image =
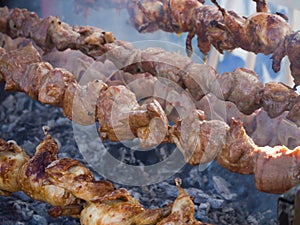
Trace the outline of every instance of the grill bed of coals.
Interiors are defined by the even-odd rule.
[[[182,185],[194,199],[196,210],[195,217],[201,221],[216,224],[276,224],[277,200],[279,195],[267,194],[256,190],[253,175],[241,175],[230,172],[213,162],[208,168],[186,166],[178,173],[166,180],[152,185],[140,187],[126,187],[135,198],[145,206],[151,208],[160,207],[174,200],[177,194],[174,178],[179,176],[182,180]],[[84,162],[83,158],[76,145],[73,133],[72,122],[62,115],[61,109],[41,104],[22,93],[5,92],[2,83],[0,89],[0,133],[2,138],[15,140],[29,155],[33,155],[36,147],[44,137],[41,127],[45,125],[49,126],[51,135],[60,143],[59,157],[69,157]],[[32,200],[20,191],[8,197],[0,197],[0,224],[28,224],[32,225],[37,224],[41,225],[48,224],[80,224],[79,220],[69,217],[52,218],[47,214],[48,204]],[[152,163],[166,158],[173,146],[161,145],[147,155],[148,163],[143,155],[125,147],[120,143],[105,142],[105,145],[118,160],[134,165]],[[125,186],[116,184],[117,188]],[[96,178],[102,178],[96,174]]]

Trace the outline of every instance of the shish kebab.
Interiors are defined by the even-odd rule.
[[[22,191],[33,199],[46,202],[50,204],[49,214],[54,217],[65,215],[80,218],[81,225],[118,225],[122,224],[127,225],[137,224],[142,225],[158,225],[177,224],[196,225],[205,224],[194,219],[194,205],[190,197],[180,186],[180,179],[175,180],[179,193],[177,198],[173,204],[169,204],[164,207],[150,210],[145,208],[135,199],[130,194],[125,188],[115,189],[114,185],[107,181],[101,181],[95,180],[93,173],[86,167],[78,161],[68,158],[58,158],[58,145],[48,132],[48,127],[43,127],[45,134],[44,140],[37,146],[35,154],[31,158],[13,141],[5,141],[0,138],[0,195],[6,196],[17,191]]]
[[[213,104],[226,105],[227,116],[226,121],[229,122],[232,116],[237,118],[243,121],[248,134],[252,136],[259,146],[283,144],[292,148],[299,145],[296,138],[299,133],[299,114],[299,97],[294,90],[281,83],[270,82],[264,85],[260,82],[257,75],[252,71],[239,68],[232,73],[226,73],[219,77],[215,70],[211,67],[207,65],[197,64],[193,63],[188,57],[156,48],[151,48],[144,50],[139,50],[126,43],[117,47],[112,43],[108,43],[103,46],[111,49],[108,54],[104,54],[107,59],[104,64],[100,61],[95,61],[88,57],[74,51],[69,51],[61,53],[49,52],[42,57],[47,61],[51,61],[57,67],[67,67],[63,64],[71,64],[66,68],[72,71],[73,74],[77,74],[76,80],[85,79],[81,76],[86,72],[83,68],[87,68],[89,63],[93,65],[97,64],[91,76],[105,81],[109,86],[121,84],[126,86],[132,90],[138,99],[143,98],[146,90],[149,96],[165,96],[162,98],[170,100],[164,102],[160,99],[158,99],[163,108],[167,113],[168,119],[175,121],[177,117],[171,119],[170,114],[175,106],[183,108],[181,111],[187,110],[190,105],[183,104],[187,96],[161,87],[158,94],[155,86],[159,86],[159,78],[162,77],[178,84],[190,94],[197,108],[206,111],[209,119],[209,110]],[[3,34],[0,37],[3,46],[9,49],[14,49],[29,42],[29,40],[21,40],[17,39],[11,40]],[[107,62],[113,62],[123,69],[119,71],[118,67],[113,67],[110,72],[107,68]],[[220,98],[220,103],[211,98],[209,92]],[[263,111],[257,111],[256,109],[263,106]],[[110,76],[113,70],[118,70],[118,72]],[[272,119],[265,115],[265,110],[269,115]],[[232,103],[228,102],[222,103],[223,100],[234,102]],[[284,130],[284,135],[279,132],[279,130]],[[11,58],[15,58],[19,55],[17,53]],[[239,111],[246,113],[247,115],[241,114]],[[178,66],[174,61],[180,62]],[[68,39],[67,34],[63,39]],[[208,98],[210,105],[207,105]]]
[[[277,117],[285,111],[289,111],[287,118],[299,125],[299,106],[300,102],[299,97],[294,90],[283,84],[279,84],[270,82],[264,88],[262,83],[256,78],[254,72],[239,69],[233,73],[232,80],[232,86],[221,85],[222,91],[214,90],[214,83],[226,83],[231,75],[221,76],[217,76],[214,70],[211,67],[192,63],[192,60],[174,53],[169,53],[160,49],[150,48],[143,51],[135,48],[129,43],[115,39],[111,32],[107,32],[97,28],[88,26],[76,27],[72,27],[65,23],[60,21],[57,17],[50,17],[43,19],[39,18],[36,14],[23,9],[14,9],[2,8],[0,11],[1,18],[0,23],[0,31],[7,34],[12,38],[21,37],[29,37],[40,47],[46,52],[56,48],[59,50],[64,50],[68,48],[77,49],[97,60],[103,60],[108,59],[115,63],[118,68],[131,73],[144,72],[149,72],[153,75],[158,76],[162,76],[175,82],[189,91],[195,101],[199,101],[207,92],[216,92],[212,93],[223,100],[227,100],[235,103],[241,112],[249,115],[262,106],[271,118]],[[237,77],[243,77],[238,75],[243,73],[247,75],[245,79],[251,84],[248,88],[242,87],[239,91],[239,82],[243,83],[242,79]],[[176,64],[174,58],[182,63]],[[279,98],[278,95],[285,96]],[[199,71],[205,71],[200,74]]]
[[[80,52],[75,50],[59,51],[53,51],[43,55],[43,60],[49,62],[55,67],[64,68],[76,75],[76,79],[82,83],[86,78],[101,79],[109,86],[124,85],[132,91],[138,100],[143,99],[156,98],[164,110],[169,121],[176,122],[176,119],[192,108],[196,108],[204,111],[207,119],[217,119],[225,121],[229,124],[232,117],[242,121],[247,133],[257,145],[262,146],[268,145],[272,146],[279,145],[284,145],[290,148],[300,145],[300,140],[296,138],[300,135],[300,128],[296,125],[298,120],[296,119],[297,111],[293,109],[295,123],[291,122],[289,116],[291,112],[287,111],[282,112],[279,116],[272,118],[266,113],[269,111],[280,112],[292,98],[288,97],[295,94],[293,90],[280,83],[269,83],[261,95],[255,93],[260,93],[261,84],[256,75],[252,71],[239,68],[232,73],[226,73],[221,76],[216,76],[215,70],[210,66],[194,64],[181,55],[158,49],[152,48],[142,52],[142,57],[143,64],[149,64],[148,68],[139,66],[142,70],[147,70],[150,72],[142,73],[132,69],[130,74],[115,67],[109,59],[104,62],[96,61]],[[184,70],[187,74],[186,77],[193,77],[188,82],[195,85],[188,90],[174,84],[170,80],[177,80],[175,75],[173,78],[164,77],[172,85],[163,84],[161,81],[162,74],[171,74],[180,76],[184,74]],[[257,108],[250,105],[256,105],[262,94],[266,106],[255,111],[249,115],[241,113],[238,108]],[[219,99],[212,93],[230,93],[225,89],[230,90],[231,94],[226,94],[226,98],[219,95]],[[118,55],[124,59],[128,58],[119,51]],[[179,62],[181,66],[173,65],[172,60]],[[209,88],[214,86],[219,83],[219,88]],[[224,99],[230,100],[238,103],[236,104],[229,101],[224,101]],[[154,62],[155,56],[158,60]],[[138,51],[133,51],[133,55]],[[218,80],[222,77],[222,82]],[[201,100],[197,101],[198,96]],[[189,93],[193,93],[192,97]]]
[[[256,4],[257,12],[249,17],[239,16],[235,11],[227,11],[218,4],[216,0],[212,0],[215,6],[204,4],[204,1],[194,0],[136,0],[110,1],[110,4],[103,4],[103,1],[95,1],[87,3],[85,0],[76,0],[75,2],[81,11],[91,6],[126,8],[130,16],[131,23],[140,32],[153,32],[159,29],[168,32],[180,33],[187,32],[186,47],[187,54],[191,55],[193,51],[192,44],[192,40],[196,35],[199,49],[205,56],[209,53],[212,44],[221,54],[225,50],[232,50],[237,48],[241,48],[247,51],[256,53],[262,53],[266,55],[272,54],[273,63],[272,67],[275,72],[280,71],[280,64],[284,56],[287,55],[290,61],[290,67],[291,73],[294,79],[295,87],[300,84],[300,79],[299,48],[300,44],[299,39],[300,31],[293,31],[287,21],[288,19],[284,14],[278,13],[269,13],[266,0],[253,0]]]
[[[6,8],[0,9],[1,19],[0,30],[14,38],[19,36],[32,38],[44,51],[49,51],[54,47],[60,50],[68,48],[78,49],[89,55],[102,60],[101,57],[107,57],[116,64],[118,68],[124,67],[129,72],[136,71],[149,72],[154,75],[165,76],[188,90],[197,102],[207,92],[211,91],[211,79],[215,81],[215,73],[208,67],[206,68],[202,65],[193,65],[191,60],[186,57],[179,57],[178,55],[155,49],[150,49],[143,51],[134,48],[128,43],[116,40],[110,32],[106,32],[98,28],[90,27],[72,27],[67,24],[62,22],[56,17],[49,17],[45,19],[40,19],[36,14],[23,9],[15,9],[10,11]],[[243,86],[240,90],[228,87],[229,90],[223,90],[223,92],[215,95],[233,102],[237,105],[240,111],[247,114],[253,113],[255,110],[263,105],[270,117],[275,117],[286,111],[290,111],[287,117],[298,125],[299,117],[299,98],[295,92],[291,89],[282,84],[276,84],[272,83],[268,84],[265,93],[260,82],[253,82],[248,85],[250,93],[246,99],[244,94],[240,95],[245,88]],[[174,57],[181,62],[174,71]],[[199,70],[209,71],[199,75]],[[278,94],[287,96],[284,98],[279,98]],[[204,81],[201,87],[196,83]],[[251,76],[248,76],[248,82],[252,81]],[[172,68],[166,66],[166,63],[171,64]],[[163,59],[165,63],[156,62]],[[234,83],[240,80],[233,78]],[[249,99],[251,95],[256,97]],[[264,102],[262,97],[266,98]],[[224,78],[216,78],[221,80]],[[263,91],[266,95],[262,95]],[[103,54],[108,52],[110,54]]]
[[[212,45],[221,53],[225,50],[232,50],[237,48],[241,48],[247,51],[256,53],[262,53],[266,55],[272,54],[273,63],[272,67],[275,72],[280,71],[280,64],[284,56],[289,56],[291,74],[294,79],[295,87],[300,84],[299,45],[300,47],[299,37],[300,31],[293,31],[287,21],[287,17],[279,13],[273,14],[268,12],[267,4],[265,0],[254,0],[257,5],[257,12],[249,17],[240,16],[233,11],[227,11],[218,4],[216,0],[211,0],[216,6],[206,5],[196,0],[159,0],[155,1],[145,0],[140,1],[136,0],[132,0],[128,2],[128,10],[132,22],[137,29],[141,32],[152,32],[159,29],[169,32],[181,33],[182,32],[188,32],[186,43],[186,47],[188,55],[192,55],[192,39],[196,34],[199,49],[205,55],[207,55]]]
[[[169,125],[166,115],[160,104],[155,99],[139,104],[134,93],[124,86],[108,86],[100,80],[93,80],[84,85],[79,85],[73,74],[68,71],[52,67],[48,62],[42,62],[39,53],[30,43],[27,47],[6,53],[3,48],[0,60],[2,66],[0,70],[8,90],[21,91],[43,103],[63,108],[63,114],[77,123],[89,124],[99,120],[99,131],[101,138],[113,141],[120,141],[135,138],[139,139],[141,146],[150,147],[165,142],[175,143],[182,153],[189,164],[196,165],[209,162],[215,159],[222,165],[232,171],[247,174],[255,173],[256,186],[258,190],[273,193],[282,193],[300,182],[299,169],[299,147],[290,150],[283,146],[267,147],[258,147],[246,133],[241,122],[232,119],[230,127],[225,122],[218,120],[205,120],[205,116],[201,110],[193,110],[183,118],[179,118],[173,126]]]

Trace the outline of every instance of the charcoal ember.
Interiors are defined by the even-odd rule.
[[[199,175],[201,171],[205,171],[209,166],[210,164],[206,165],[204,165],[206,166],[202,169],[196,166],[197,167],[192,167],[189,172],[189,176],[183,178],[183,183],[187,183],[193,186],[199,187],[200,188],[204,188],[206,184],[207,186],[208,180],[207,175],[203,174],[204,175],[200,176]],[[201,166],[200,164],[199,166]]]
[[[167,182],[162,182],[158,184],[158,187],[164,190],[165,190],[167,195],[172,197],[176,197],[177,193],[177,191],[176,186],[172,185]]]
[[[9,95],[2,103],[3,108],[4,106],[4,110],[8,110],[7,111],[12,113],[13,112],[14,112],[16,105],[17,99],[12,95]]]
[[[26,221],[32,218],[32,217],[34,213],[33,207],[28,203],[21,201],[14,201],[12,206],[17,212],[18,213],[22,216],[22,219]]]
[[[214,186],[218,193],[226,200],[232,200],[236,198],[237,196],[237,194],[230,191],[230,187],[231,185],[223,178],[218,176],[214,176],[212,177],[214,184]]]
[[[209,203],[201,203],[196,209],[196,216],[198,219],[199,217],[201,221],[207,221],[209,220],[208,216],[207,216],[210,210],[210,206],[211,207]]]
[[[186,189],[188,194],[193,197],[195,204],[200,204],[198,205],[204,204],[208,204],[210,208],[216,209],[220,209],[223,205],[225,202],[225,200],[221,198],[214,194],[209,195],[200,189],[196,188],[188,188]]]
[[[251,224],[252,225],[259,225],[258,221],[257,220],[254,216],[250,215],[247,217],[247,222]]]
[[[222,210],[222,211],[224,214],[219,217],[219,221],[223,224],[228,224],[228,225],[237,223],[237,219],[235,209],[234,209],[231,207],[224,207]]]
[[[56,121],[55,119],[55,127],[61,127],[70,126],[71,122],[71,121],[66,118],[62,117],[59,117],[59,119],[58,117]]]
[[[33,215],[31,219],[30,219],[28,223],[31,225],[48,225],[48,223],[45,217],[43,217],[39,215],[35,215],[37,214]]]

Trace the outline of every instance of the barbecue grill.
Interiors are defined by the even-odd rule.
[[[299,185],[282,195],[265,193],[255,190],[254,175],[243,175],[230,172],[213,161],[195,167],[185,164],[182,156],[177,149],[174,143],[164,143],[150,148],[141,148],[136,139],[128,141],[114,142],[106,140],[98,146],[87,133],[96,133],[99,124],[87,128],[73,123],[63,116],[61,109],[51,106],[42,104],[21,93],[13,93],[4,91],[4,84],[0,83],[0,118],[1,124],[0,137],[7,140],[14,140],[32,156],[35,148],[44,137],[41,127],[46,125],[50,128],[50,132],[58,142],[60,147],[59,156],[72,158],[81,162],[93,171],[97,179],[111,179],[117,188],[126,187],[133,196],[147,208],[163,207],[176,198],[177,190],[174,184],[174,179],[179,176],[182,180],[182,185],[195,202],[195,218],[204,222],[215,224],[295,224],[299,221]],[[133,44],[135,48],[144,49],[155,47],[185,55],[185,33],[180,35],[159,31],[152,33],[139,33],[130,23],[130,19],[126,9],[110,7],[91,7],[94,1],[88,1],[85,8],[76,1],[41,1],[28,2],[18,1],[2,1],[0,6],[25,8],[31,11],[37,12],[40,17],[57,16],[63,21],[71,25],[83,26],[88,25],[95,26],[107,31],[111,31],[117,40],[123,40]],[[63,217],[53,218],[47,214],[48,204],[32,200],[22,192],[17,192],[8,197],[0,197],[0,217],[4,224],[79,224],[79,220],[71,217]],[[257,55],[240,50],[219,55],[214,48],[209,54],[207,63],[215,68],[218,73],[229,72],[240,66],[255,70],[263,82],[280,81],[292,87],[292,79],[287,75],[288,67],[283,65],[283,69],[277,74],[272,71],[269,56]],[[157,175],[153,178],[140,175],[138,169],[127,173],[123,167],[105,165],[100,171],[94,153],[88,152],[93,148],[102,148],[113,161],[128,165],[127,169],[137,166],[150,166],[163,162],[159,168],[153,172],[150,167],[150,173]],[[271,3],[270,8],[287,14],[291,19],[296,21],[298,11]],[[250,1],[246,8],[244,2],[236,1],[238,13],[249,14],[255,12],[255,6]],[[195,63],[203,64],[204,56],[198,49],[194,49],[192,59]],[[164,167],[166,160],[170,157],[175,157],[180,163],[174,166]],[[96,63],[92,61],[81,77],[98,68]],[[60,64],[54,52],[47,60]],[[235,4],[227,3],[228,8],[234,8]],[[136,177],[142,177],[138,183]],[[86,141],[89,136],[92,142]],[[79,65],[70,65],[74,67]]]

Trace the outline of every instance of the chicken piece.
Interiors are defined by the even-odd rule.
[[[0,194],[5,195],[7,195],[13,192],[21,191],[21,187],[18,178],[18,174],[21,167],[29,160],[29,156],[14,142],[13,141],[9,141],[7,142],[1,139],[0,140]]]
[[[45,45],[49,45],[49,41],[47,35],[48,28],[50,21],[48,17],[44,20],[40,19],[36,13],[29,12],[27,9],[22,9],[16,8],[10,11],[10,15],[7,21],[7,26],[5,30],[2,30],[2,32],[7,33],[13,38],[21,37],[27,37],[25,38],[31,37],[34,41],[35,43]]]
[[[290,111],[293,106],[298,95],[293,89],[289,87],[282,83],[270,82],[265,84],[265,87],[263,93],[262,99],[262,103],[263,107],[268,114],[271,118],[277,117],[285,111]]]
[[[17,176],[18,181],[20,185],[22,191],[32,198],[37,200],[44,201],[54,206],[61,207],[61,211],[65,206],[69,210],[68,206],[72,205],[74,211],[70,211],[71,215],[79,212],[81,208],[81,201],[75,197],[72,193],[63,188],[57,186],[51,183],[45,171],[46,167],[54,161],[57,160],[58,148],[57,144],[53,138],[47,133],[48,128],[44,127],[44,131],[46,135],[43,141],[37,146],[35,155],[27,162],[21,167]]]
[[[171,214],[167,217],[158,223],[156,224],[159,225],[198,225],[202,224],[204,225],[207,223],[201,223],[201,222],[194,219],[194,204],[191,198],[180,185],[181,185],[181,180],[176,178],[175,182],[179,192],[177,197],[173,204]]]
[[[145,17],[143,12],[139,7],[137,4],[137,1],[139,0],[131,0],[130,2],[129,0],[127,7],[127,11],[130,16],[130,23],[134,28],[140,32],[154,32],[158,30],[159,28],[156,23],[151,22],[148,18]]]
[[[255,164],[255,180],[257,189],[265,192],[274,193],[283,193],[293,187],[300,183],[300,148],[298,147],[293,150],[290,150],[284,146],[279,146],[271,147],[268,146],[264,147],[258,147],[256,150],[256,155],[257,153]]]
[[[169,205],[164,208],[160,209],[154,209],[150,210],[146,209],[136,200],[132,197],[126,189],[118,189],[90,203],[81,213],[80,220],[82,225],[130,225],[134,224],[145,225],[153,225],[155,224],[170,213],[171,206]]]
[[[201,121],[201,117],[197,111],[193,111],[190,116],[182,120],[177,121],[177,123],[169,129],[170,140],[174,142],[180,150],[184,156],[186,162],[192,165],[196,165],[210,162],[214,160],[221,151],[225,143],[226,139],[226,135],[229,128],[226,123],[218,120],[205,121]]]
[[[59,18],[51,16],[43,19],[38,17],[36,13],[31,12],[26,9],[21,9],[17,8],[10,10],[3,8],[0,12],[2,16],[0,23],[1,32],[7,34],[13,38],[22,37],[31,38],[39,47],[45,51],[48,51],[55,47],[59,50],[64,50],[68,48],[81,50],[87,54],[92,53],[95,51],[101,55],[107,51],[104,46],[107,43],[113,43],[115,39],[111,32],[107,32],[95,27],[87,26],[77,27],[79,26],[71,26],[59,20]]]
[[[186,71],[193,62],[190,58],[186,57],[174,52],[168,52],[161,48],[151,47],[139,52],[136,52],[137,56],[134,61],[126,62],[131,66],[126,67],[126,71],[133,73],[137,73],[137,70],[141,70],[143,72],[148,72],[158,77],[166,78],[167,80],[172,81],[179,84],[182,82],[182,76],[186,75]],[[140,53],[140,58],[137,57]],[[134,52],[133,50],[130,51]]]
[[[148,98],[154,96],[156,96],[154,92],[155,86],[157,85],[158,79],[151,74],[147,72],[145,73],[138,73],[132,74],[127,72],[119,71],[118,71],[108,78],[110,79],[105,82],[110,86],[112,86],[123,85],[130,89],[135,95],[137,100]]]
[[[113,192],[114,188],[113,184],[107,181],[96,181],[92,172],[85,166],[79,162],[75,160],[67,158],[59,159],[54,161],[46,167],[45,172],[52,184],[56,186],[64,189],[72,193],[76,197],[84,200],[88,202],[91,202],[107,194]]]
[[[226,140],[226,144],[224,145],[222,150],[217,159],[218,163],[231,171],[243,174],[252,174],[254,170],[254,159],[256,147],[257,147],[253,141],[246,133],[243,127],[243,123],[234,119],[232,119],[229,132],[227,134]]]

